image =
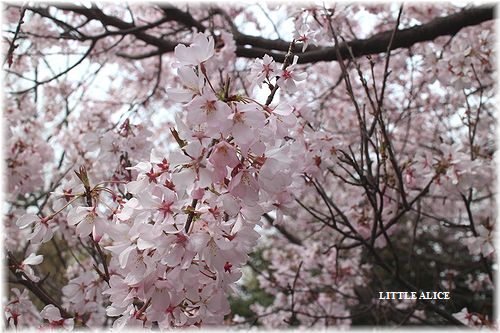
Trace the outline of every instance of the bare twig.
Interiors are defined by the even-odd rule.
[[[20,17],[12,40],[10,43],[9,48],[7,52],[6,57],[4,60],[4,66],[7,61],[8,63],[9,68],[10,68],[13,62],[13,53],[15,49],[19,46],[15,44],[17,38],[21,28],[21,26],[24,22],[23,19],[26,11],[26,7],[22,6],[20,10]]]

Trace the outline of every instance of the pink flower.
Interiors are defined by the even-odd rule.
[[[24,229],[34,224],[34,228],[32,232],[27,239],[35,244],[48,242],[53,236],[53,232],[49,224],[51,217],[47,217],[41,218],[34,214],[30,213],[22,216],[17,220],[16,224],[20,229]]]
[[[277,76],[278,72],[278,68],[272,57],[266,54],[262,59],[256,59],[252,65],[251,70],[250,76],[250,80],[252,83],[252,88],[258,84],[260,88],[265,79],[270,80]]]
[[[169,189],[163,186],[156,186],[151,187],[151,191],[144,191],[136,195],[136,198],[133,198],[129,201],[134,209],[139,213],[149,211],[151,220],[158,224],[166,223],[167,224],[174,224],[175,221],[172,216],[180,211],[182,205],[178,204],[177,201],[176,193]],[[129,206],[128,202],[124,208]]]
[[[477,237],[471,237],[466,239],[466,244],[470,253],[476,255],[482,254],[483,256],[487,257],[495,252],[493,245],[493,238],[494,240],[493,232],[484,226],[481,225],[476,226]]]
[[[259,185],[257,181],[254,177],[249,170],[242,170],[233,178],[229,184],[229,192],[233,195],[243,200],[245,204],[252,206],[256,205],[259,198]]]
[[[316,45],[316,34],[319,32],[311,30],[308,25],[304,24],[294,33],[294,38],[297,42],[301,42],[303,44],[302,48],[302,52],[304,52],[310,43],[312,43]]]
[[[210,91],[200,96],[196,96],[186,107],[188,111],[187,116],[187,121],[188,125],[194,126],[203,124],[206,125],[206,129],[205,133],[213,137],[222,133],[222,135],[227,135],[227,131],[231,123],[228,118],[232,113],[231,108],[225,103],[219,100],[215,94]]]
[[[227,175],[227,167],[233,168],[237,166],[240,162],[237,155],[235,148],[231,145],[224,141],[222,141],[215,145],[210,156],[209,160],[211,164],[215,167],[214,180],[215,182],[222,181]]]
[[[24,327],[30,324],[30,321],[34,320],[39,321],[38,311],[30,299],[28,289],[23,289],[22,292],[16,288],[12,288],[11,291],[13,295],[10,299],[8,304],[4,305],[6,322],[10,328],[17,329]]]
[[[171,88],[167,89],[167,93],[169,98],[177,102],[187,102],[191,101],[193,97],[197,95],[201,95],[204,83],[203,77],[197,75],[193,69],[193,68],[185,66],[178,69],[178,74],[182,84],[183,88]]]
[[[162,242],[162,244],[168,244],[166,251],[161,260],[161,263],[171,267],[179,266],[184,269],[188,268],[190,265],[192,260],[196,254],[196,252],[190,250],[190,237],[183,232],[178,232],[180,233],[168,235],[165,242]]]
[[[199,141],[193,141],[185,146],[185,151],[188,156],[178,151],[171,152],[170,159],[171,163],[175,172],[172,173],[171,179],[175,187],[178,196],[182,197],[186,191],[188,193],[194,189],[208,187],[211,183],[211,172],[200,162],[203,160],[206,148],[202,146]],[[196,181],[192,182],[194,178]]]
[[[294,93],[297,89],[296,86],[296,82],[301,81],[305,79],[307,75],[306,73],[296,73],[295,68],[298,60],[298,56],[294,56],[292,64],[283,70],[281,70],[280,76],[277,82],[278,86],[290,93]]]
[[[215,51],[214,46],[214,42],[213,38],[202,33],[198,33],[194,36],[192,44],[188,46],[181,44],[177,45],[174,50],[174,55],[182,65],[199,65],[209,59],[214,55]]]
[[[277,159],[271,158],[267,158],[259,173],[259,183],[261,188],[266,191],[273,194],[277,194],[285,191],[286,187],[292,183],[291,172],[287,168],[287,164],[282,162]]]
[[[43,256],[41,255],[35,255],[35,253],[31,253],[28,257],[24,259],[17,270],[17,271],[21,271],[31,280],[35,282],[39,282],[39,278],[34,274],[34,270],[30,267],[34,265],[38,265],[43,262]]]
[[[93,233],[94,237],[94,240],[99,241],[104,233],[105,227],[105,222],[102,218],[98,216],[95,207],[75,207],[68,212],[67,221],[68,225],[72,226],[76,225],[76,232],[79,237],[83,238]]]
[[[106,312],[108,316],[118,316],[124,312],[127,308],[133,301],[135,296],[133,291],[129,290],[128,286],[123,280],[123,278],[117,275],[112,275],[109,282],[110,288],[102,292],[105,295],[109,295],[109,299],[112,305],[107,308]]]
[[[60,313],[60,310],[53,305],[49,304],[43,308],[40,314],[43,318],[49,321],[49,328],[63,328],[67,330],[73,330],[74,322],[73,318],[63,319]]]
[[[293,127],[297,122],[297,118],[293,113],[294,108],[287,103],[281,103],[274,107],[264,107],[265,111],[269,112],[269,116],[267,119],[267,123],[264,131],[263,132],[262,137],[269,141],[285,138],[289,133],[289,129]]]
[[[86,293],[88,288],[92,285],[96,275],[94,271],[89,271],[80,275],[76,278],[69,281],[67,285],[62,288],[62,291],[64,295],[71,303],[76,304],[80,304],[84,302]]]
[[[460,312],[453,314],[453,316],[467,326],[471,327],[472,326],[481,326],[482,324],[481,320],[479,318],[476,313],[470,312],[469,312],[467,308],[463,308]]]
[[[255,105],[238,103],[235,107],[235,112],[229,116],[233,123],[231,130],[231,132],[237,145],[242,146],[246,146],[251,144],[256,141],[259,137],[260,130],[265,126],[265,117],[263,111]]]

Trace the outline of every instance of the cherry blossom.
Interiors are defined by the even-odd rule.
[[[174,51],[175,56],[179,61],[183,65],[199,65],[210,58],[214,55],[214,41],[211,36],[207,36],[202,33],[198,33],[194,35],[192,44],[190,46],[186,46],[182,44],[177,45]]]
[[[33,241],[31,242],[37,243],[41,242],[43,243],[47,242],[52,238],[53,234],[52,228],[50,227],[49,222],[51,218],[50,216],[44,218],[40,218],[33,214],[26,214],[19,218],[16,224],[20,229],[28,228],[32,225],[34,225],[33,231],[28,237],[27,239]]]
[[[316,44],[316,37],[317,31],[311,30],[307,24],[304,24],[300,26],[300,28],[295,32],[294,39],[297,41],[302,43],[302,53],[306,50],[310,43],[317,45]]]
[[[277,65],[272,57],[266,54],[262,59],[258,59],[253,63],[250,76],[251,76],[253,83],[252,87],[256,85],[260,87],[265,80],[268,80],[268,82],[277,76],[279,72]]]
[[[293,60],[291,65],[284,69],[282,69],[279,75],[279,79],[277,80],[277,84],[288,92],[290,93],[294,93],[297,91],[296,82],[302,81],[306,79],[307,73],[300,73],[294,72],[295,67],[297,66],[298,56],[294,56]]]
[[[347,328],[359,325],[449,324],[495,328],[492,306],[496,253],[495,242],[495,114],[496,60],[491,6],[473,7],[456,4],[391,6],[387,4],[230,5],[96,4],[91,7],[56,4],[9,5],[4,8],[5,80],[5,185],[4,232],[9,281],[22,283],[22,289],[12,288],[3,303],[7,327],[61,329],[166,329],[209,328],[228,324],[240,328]],[[459,299],[474,298],[459,312],[455,301],[442,304],[379,300],[377,292],[397,286],[419,291],[432,285],[448,290]],[[443,20],[457,27],[452,36],[442,26]]]
[[[54,305],[50,304],[43,308],[40,314],[45,319],[49,321],[49,328],[56,328],[61,327],[67,330],[72,330],[74,326],[74,321],[72,318],[66,319],[62,318],[59,310]]]
[[[10,328],[15,328],[32,327],[37,324],[40,320],[40,316],[39,312],[34,305],[30,299],[27,289],[22,289],[22,291],[16,288],[13,288],[12,291],[13,296],[5,306],[5,316],[7,323]]]
[[[39,281],[39,279],[34,273],[32,266],[41,264],[43,261],[43,256],[41,255],[36,255],[35,253],[31,253],[28,257],[23,260],[23,261],[17,269],[17,270],[22,272],[26,278],[30,280],[35,282]]]

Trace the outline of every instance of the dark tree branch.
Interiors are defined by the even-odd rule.
[[[94,49],[96,42],[94,41],[93,40],[91,44],[83,56],[74,64],[63,71],[52,77],[43,81],[37,81],[35,85],[29,88],[19,91],[12,92],[12,94],[23,94],[35,89],[40,85],[42,85],[50,82],[66,74],[73,69],[83,62],[90,54],[93,49]]]
[[[430,41],[441,36],[453,36],[464,27],[476,25],[494,18],[495,5],[489,4],[465,9],[448,16],[435,18],[428,23],[397,31],[388,51],[400,48],[407,48],[419,42]],[[135,59],[141,59],[165,53],[172,52],[179,41],[169,40],[153,36],[145,31],[148,26],[140,27],[104,13],[97,7],[90,8],[61,3],[54,6],[61,10],[70,11],[84,16],[89,20],[98,20],[105,26],[111,26],[121,29],[121,32],[110,32],[110,34],[129,33],[149,45],[156,46],[156,50],[140,55],[126,56]],[[270,55],[278,62],[284,62],[290,43],[281,39],[273,40],[260,37],[250,36],[239,32],[228,18],[224,11],[218,8],[213,8],[212,13],[222,15],[231,27],[237,45],[236,56],[250,58],[262,57],[266,54]],[[379,33],[367,39],[358,39],[340,43],[338,47],[343,59],[387,52],[394,29],[391,30]],[[295,46],[291,52],[299,55],[299,63],[313,63],[321,61],[338,61],[338,56],[334,47],[320,47],[310,46],[307,52],[300,53],[300,46]],[[166,17],[160,22],[175,21],[188,28],[195,28],[200,31],[205,31],[206,27],[188,13],[169,5],[159,5]],[[105,36],[99,34],[99,39]],[[157,26],[158,22],[150,26]],[[94,39],[91,35],[87,39]]]
[[[448,16],[435,18],[428,23],[397,31],[391,46],[390,50],[409,47],[419,42],[430,41],[438,37],[443,36],[454,35],[464,27],[476,25],[494,18],[495,5],[485,5],[466,9]],[[236,53],[238,56],[251,58],[262,57],[267,53],[277,61],[281,62],[285,59],[286,50],[283,46],[283,41],[272,41],[256,37],[245,36],[236,39],[238,44]],[[339,49],[342,58],[349,58],[350,54],[349,50],[350,48],[354,57],[382,53],[386,52],[394,29],[379,33],[367,39],[359,39],[341,43],[340,42]],[[320,47],[318,48],[312,48],[308,51],[299,55],[299,63],[312,63],[320,61],[337,61],[337,56],[335,51],[335,47]],[[245,41],[245,45],[240,44]]]
[[[272,225],[286,238],[292,243],[296,245],[302,246],[303,244],[301,240],[294,235],[287,231],[283,226],[276,224],[274,224],[274,219],[267,213],[266,213],[262,216]]]
[[[14,256],[13,254],[8,251],[7,253],[8,257],[8,265],[10,272],[17,278],[16,283],[17,282],[23,285],[42,301],[46,305],[51,304],[58,308],[60,312],[62,317],[66,318],[70,318],[74,316],[72,316],[42,287],[41,282],[37,282],[33,281],[23,272],[17,269],[21,265]]]
[[[21,26],[24,22],[23,19],[26,11],[26,7],[23,6],[20,10],[20,17],[12,40],[9,46],[9,47],[3,64],[4,66],[7,61],[10,68],[13,62],[13,56],[14,50],[18,47],[15,43],[21,28]]]
[[[205,26],[198,21],[189,13],[181,10],[171,5],[162,3],[157,5],[164,13],[166,18],[170,19],[171,21],[175,21],[180,23],[189,28],[195,27],[198,31],[202,32],[206,30]]]
[[[478,237],[478,234],[475,228],[473,215],[472,212],[471,208],[472,194],[472,189],[470,189],[468,199],[464,194],[460,194],[464,202],[469,220],[470,226],[470,228],[473,233],[474,237]],[[486,271],[487,272],[491,282],[494,283],[493,274],[492,270],[486,259],[482,253],[480,253],[481,261],[482,265],[483,264]]]
[[[124,30],[130,30],[134,36],[148,44],[156,47],[166,53],[173,51],[177,43],[160,38],[155,37],[149,34],[145,33],[142,29],[138,29],[134,24],[126,22],[116,17],[108,15],[103,12],[97,7],[89,8],[67,4],[58,4],[54,6],[61,10],[71,11],[82,15],[91,20],[96,20],[101,22],[105,26],[112,26]],[[113,35],[113,32],[109,33]],[[99,36],[101,39],[103,36]]]

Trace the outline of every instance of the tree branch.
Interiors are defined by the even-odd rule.
[[[453,36],[464,27],[476,25],[494,18],[495,4],[490,4],[481,6],[468,8],[447,16],[436,18],[424,24],[397,31],[389,50],[409,47],[419,42],[430,41],[441,36]],[[90,8],[61,3],[53,6],[61,10],[70,11],[83,15],[88,19],[100,21],[104,26],[111,26],[121,29],[125,32],[129,31],[137,38],[150,45],[157,47],[157,50],[142,55],[130,56],[137,60],[173,51],[178,42],[156,37],[147,33],[143,28],[106,14],[96,7]],[[236,44],[236,55],[245,58],[255,58],[262,57],[266,54],[272,56],[276,62],[284,62],[286,57],[290,42],[279,39],[273,40],[244,34],[232,28]],[[357,39],[339,44],[339,51],[342,58],[359,57],[366,55],[377,54],[386,52],[394,30],[392,29],[375,35],[366,39]],[[313,63],[321,61],[337,61],[338,57],[335,51],[335,47],[320,47],[310,46],[307,52],[301,53],[297,45],[292,51],[299,56],[299,63]],[[202,32],[207,28],[188,13],[169,5],[160,5],[167,18],[165,21],[175,21],[189,28],[195,28]],[[222,10],[216,8],[212,11],[224,16]],[[235,25],[228,22],[233,27]]]
[[[441,36],[454,35],[464,27],[476,25],[494,18],[495,5],[484,5],[478,7],[468,8],[448,16],[435,18],[428,23],[397,31],[390,49],[406,48],[420,42],[429,41]],[[256,37],[245,36],[237,40],[237,56],[250,58],[263,57],[266,53],[273,57],[276,61],[281,62],[285,60],[286,49],[283,48],[283,41],[278,40],[273,42],[269,40]],[[359,57],[365,55],[376,54],[386,52],[394,29],[379,33],[367,39],[358,39],[347,42],[339,43],[339,50],[342,58],[348,58],[350,55],[349,49],[351,49],[354,57]],[[335,47],[320,47],[311,49],[304,53],[299,53],[299,63],[312,63],[320,61],[337,61],[337,56],[335,51]],[[241,45],[242,42],[251,47]]]
[[[18,47],[15,43],[21,28],[21,26],[24,22],[23,19],[26,11],[26,7],[24,5],[20,10],[20,17],[18,21],[18,23],[11,42],[10,43],[3,65],[7,62],[8,62],[9,69],[10,68],[13,62],[13,56],[14,50]]]
[[[274,224],[274,219],[267,213],[266,213],[262,216],[272,225],[286,238],[292,243],[296,245],[302,246],[303,244],[301,240],[294,235],[287,231],[283,226],[276,224]]]

